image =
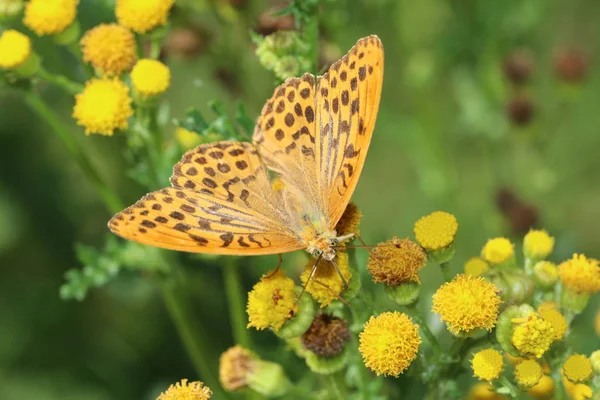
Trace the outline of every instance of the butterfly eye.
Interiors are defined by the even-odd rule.
[[[321,257],[323,253],[321,250],[314,250],[313,255],[316,257]]]
[[[330,239],[330,245],[335,247],[339,245],[339,243],[338,239],[334,238]]]

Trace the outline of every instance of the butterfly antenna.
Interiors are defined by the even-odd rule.
[[[348,284],[344,277],[343,276],[340,269],[335,261],[335,259],[332,259],[331,262],[335,268],[338,274],[341,279],[344,286],[344,289],[348,289]]]

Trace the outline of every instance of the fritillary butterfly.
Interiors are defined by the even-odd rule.
[[[378,37],[370,36],[359,40],[354,47],[322,76],[316,77],[310,74],[288,80],[277,88],[265,105],[257,122],[252,143],[228,141],[202,145],[186,153],[174,169],[170,187],[148,194],[132,206],[117,214],[110,220],[109,227],[112,232],[127,239],[163,248],[191,252],[233,255],[253,255],[278,254],[304,249],[318,258],[333,261],[337,244],[349,237],[337,237],[335,227],[350,200],[358,181],[372,136],[378,110],[383,78],[383,47]],[[273,190],[268,170],[284,183],[282,190]]]

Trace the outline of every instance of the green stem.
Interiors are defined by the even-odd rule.
[[[339,373],[328,374],[324,376],[326,384],[328,390],[329,398],[334,399],[343,399],[347,397],[347,391],[345,386],[345,382],[343,380],[343,376]]]
[[[319,71],[319,40],[318,17],[318,11],[315,10],[315,14],[306,22],[304,27],[305,37],[306,42],[309,46],[308,54],[311,60],[311,68],[310,72],[315,75],[318,75]]]
[[[416,304],[413,304],[406,307],[411,313],[411,315],[418,325],[426,339],[429,343],[434,351],[436,359],[441,353],[441,348],[437,339],[433,333],[428,326],[426,322],[422,316],[421,316],[420,312],[416,306]]]
[[[251,342],[246,323],[245,302],[241,293],[245,293],[242,287],[239,274],[239,267],[233,258],[228,258],[223,268],[223,275],[227,298],[231,322],[235,343],[241,345],[246,348],[251,348]]]
[[[55,85],[70,95],[74,95],[83,91],[84,87],[82,84],[72,81],[64,76],[51,73],[40,66],[40,67],[36,75],[42,80]]]
[[[43,101],[36,93],[30,92],[23,92],[26,103],[51,127],[54,132],[63,143],[71,155],[79,165],[84,173],[99,193],[107,208],[111,213],[116,213],[124,209],[124,205],[118,197],[108,186],[102,179],[90,161],[85,155],[83,150],[56,115]]]
[[[199,326],[197,322],[197,316],[192,313],[188,306],[189,302],[187,296],[183,283],[185,281],[182,268],[175,271],[175,278],[165,282],[159,282],[160,287],[166,307],[176,327],[187,352],[200,379],[215,392],[218,398],[228,398],[222,390],[217,378],[213,374],[213,367],[207,362],[208,356],[212,351],[206,345],[210,343],[204,332]]]
[[[505,387],[509,389],[509,393],[511,397],[516,398],[518,397],[520,390],[504,376],[502,376],[499,380],[500,383]]]
[[[444,262],[440,264],[439,263],[441,271],[446,282],[450,282],[453,278],[450,268],[449,262]]]

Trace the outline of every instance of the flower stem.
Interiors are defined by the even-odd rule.
[[[304,27],[305,39],[309,47],[308,54],[309,58],[311,61],[311,67],[310,72],[315,75],[318,75],[319,71],[319,40],[318,17],[318,11],[316,8],[314,14],[305,23]]]
[[[84,85],[73,81],[62,75],[57,75],[50,72],[40,66],[40,67],[36,75],[42,80],[55,85],[70,95],[74,95],[83,91]]]
[[[512,398],[517,398],[519,394],[520,390],[504,376],[502,376],[499,380],[500,383],[509,390],[509,393]]]
[[[423,333],[423,334],[433,349],[436,356],[436,359],[441,353],[441,348],[437,339],[433,333],[428,326],[426,322],[422,316],[421,316],[420,312],[416,306],[416,304],[412,304],[405,307],[409,310],[412,317],[416,322]]]
[[[246,327],[245,304],[242,294],[244,291],[241,285],[239,273],[239,267],[233,258],[227,258],[223,270],[223,275],[227,298],[234,339],[236,344],[239,344],[246,348],[251,348],[250,336]]]
[[[99,193],[107,208],[112,213],[116,213],[120,211],[124,208],[123,204],[116,194],[108,187],[90,161],[85,155],[83,151],[77,142],[56,115],[44,102],[36,93],[29,92],[23,92],[26,103],[51,127],[54,132],[63,143],[71,155],[78,164],[84,173]]]
[[[439,263],[441,271],[446,282],[450,282],[453,278],[450,268],[449,262],[444,262],[440,264]]]

